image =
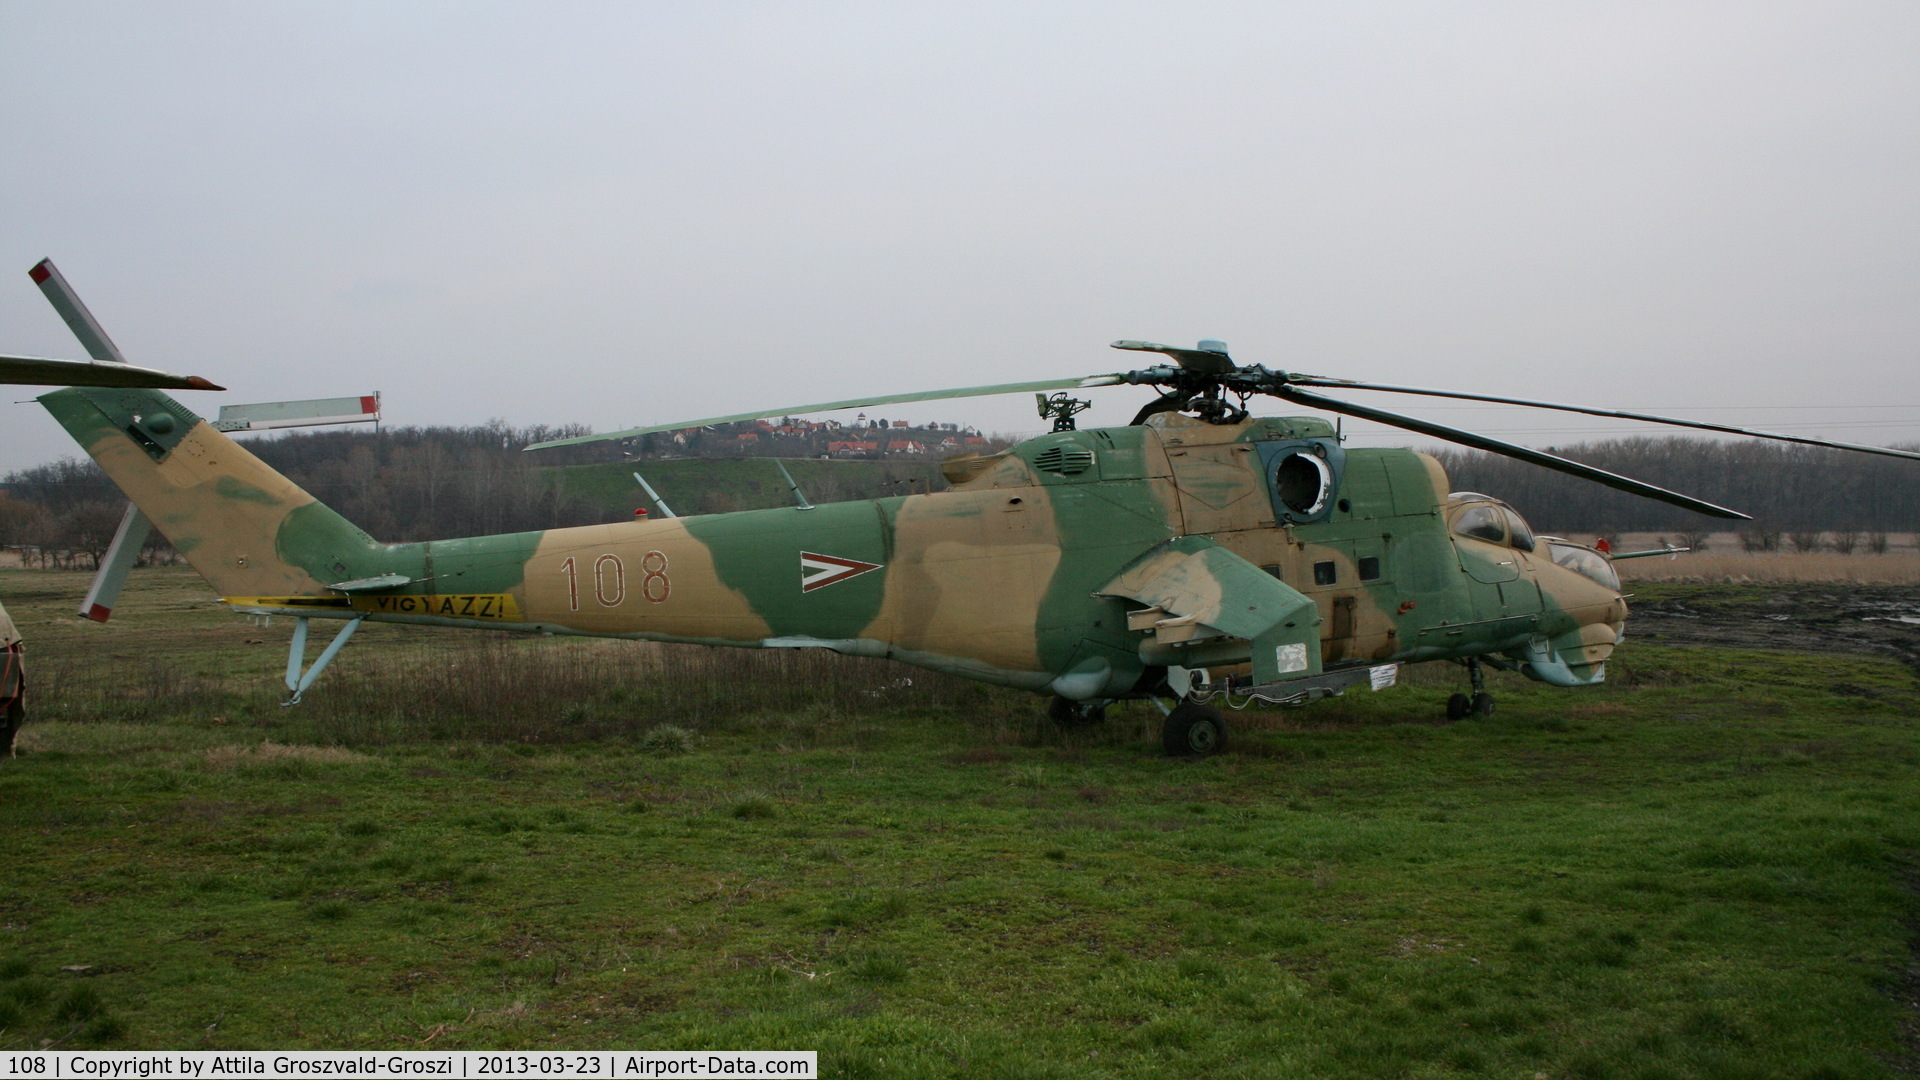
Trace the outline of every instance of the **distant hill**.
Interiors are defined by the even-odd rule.
[[[726,459],[708,458],[661,459],[559,467],[547,470],[566,497],[629,515],[636,507],[658,512],[632,477],[638,470],[678,516],[794,505],[785,479],[769,456]],[[782,460],[810,503],[824,503],[937,490],[942,486],[937,459],[842,460],[810,458]]]

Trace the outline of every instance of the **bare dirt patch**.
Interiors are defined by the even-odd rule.
[[[1867,653],[1894,657],[1920,672],[1920,585],[1838,586],[1820,583],[1776,583],[1761,587],[1697,586],[1668,586],[1629,601],[1628,637],[1659,644],[1786,651]]]

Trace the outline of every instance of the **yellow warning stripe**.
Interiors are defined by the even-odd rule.
[[[222,602],[235,607],[317,611],[326,610],[514,622],[523,621],[515,598],[510,594],[428,594],[424,595],[280,596],[225,597]]]

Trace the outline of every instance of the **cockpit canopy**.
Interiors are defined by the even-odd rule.
[[[1555,564],[1574,571],[1615,592],[1620,591],[1620,581],[1611,560],[1594,550],[1556,537],[1537,537],[1523,518],[1511,508],[1489,496],[1473,492],[1455,492],[1448,497],[1453,504],[1466,504],[1453,514],[1452,532],[1456,535],[1534,553],[1543,542]]]
[[[1453,532],[1458,535],[1497,544],[1508,545],[1531,553],[1537,546],[1535,535],[1524,519],[1509,507],[1487,496],[1470,492],[1450,494],[1451,501],[1475,503],[1456,515],[1453,522]]]
[[[1548,542],[1549,553],[1556,564],[1579,573],[1615,592],[1620,591],[1621,585],[1617,572],[1611,560],[1592,549],[1556,538],[1545,538]]]

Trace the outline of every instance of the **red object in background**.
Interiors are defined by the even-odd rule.
[[[1611,547],[1608,541],[1605,537],[1600,537],[1596,539],[1595,548],[1598,552],[1610,554]]]
[[[648,511],[644,508],[637,508],[634,512],[634,517],[644,517],[648,516]]]

